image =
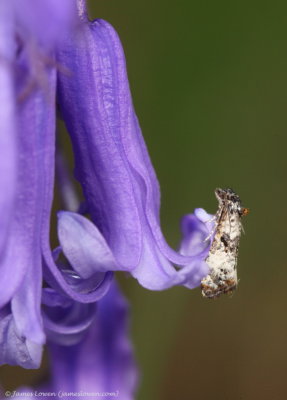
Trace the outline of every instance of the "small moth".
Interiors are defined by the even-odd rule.
[[[210,269],[209,273],[201,282],[202,296],[209,298],[215,298],[225,293],[231,293],[236,289],[238,281],[237,278],[237,265],[239,242],[242,228],[241,217],[249,213],[249,209],[242,207],[240,197],[231,189],[222,189],[216,188],[215,195],[219,203],[218,209],[214,217],[215,223],[214,230],[211,235],[213,238],[209,252],[206,261]]]

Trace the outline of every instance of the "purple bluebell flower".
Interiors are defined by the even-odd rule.
[[[83,12],[81,29],[67,37],[57,54],[57,60],[70,74],[58,74],[58,94],[59,106],[71,138],[75,157],[75,176],[82,185],[87,209],[92,218],[93,224],[83,216],[72,213],[59,215],[59,238],[64,254],[73,265],[99,265],[99,270],[121,270],[130,272],[145,287],[152,290],[163,290],[175,285],[198,286],[203,276],[209,271],[203,260],[206,256],[207,244],[201,253],[194,255],[183,255],[171,249],[167,244],[161,231],[159,218],[160,196],[158,182],[147,151],[133,106],[127,77],[124,53],[117,34],[111,25],[102,20],[89,21]],[[103,264],[99,259],[97,249],[100,242],[105,250],[107,261]]]
[[[128,81],[123,50],[117,34],[110,24],[102,20],[88,21],[83,1],[79,0],[80,14],[76,19],[74,0],[42,0],[40,7],[38,0],[33,0],[34,7],[31,13],[31,0],[0,0],[0,142],[2,154],[0,158],[0,205],[3,209],[0,230],[0,362],[35,369],[40,364],[42,347],[47,338],[59,346],[84,346],[84,337],[92,332],[97,336],[102,328],[93,329],[96,303],[103,302],[109,291],[114,271],[126,271],[136,278],[142,286],[152,290],[163,290],[179,284],[193,289],[209,271],[205,262],[210,242],[203,240],[211,234],[212,226],[203,210],[196,211],[195,215],[186,217],[183,224],[184,239],[179,252],[171,250],[161,232],[159,216],[160,200],[159,185],[144,142],[133,106]],[[56,154],[55,133],[56,103],[64,120],[72,142],[75,160],[75,176],[83,188],[84,204],[78,211],[74,205],[58,213],[58,236],[60,246],[52,252],[49,241],[51,208],[53,200],[55,163],[61,170],[61,154]],[[70,189],[68,174],[60,174],[62,192],[67,194]],[[120,323],[115,313],[109,312],[109,324],[118,332],[113,324]],[[102,313],[100,304],[95,315]]]

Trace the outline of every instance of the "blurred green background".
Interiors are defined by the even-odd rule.
[[[286,377],[287,357],[286,282],[287,278],[286,253],[287,187],[285,180],[287,165],[286,154],[287,106],[287,6],[285,1],[203,1],[181,0],[175,2],[118,0],[100,1],[90,0],[90,15],[94,18],[104,18],[113,24],[119,33],[124,46],[133,98],[146,142],[161,185],[162,195],[162,227],[169,243],[176,248],[180,239],[179,221],[182,215],[193,211],[194,207],[202,207],[213,214],[218,206],[213,193],[215,187],[232,187],[241,197],[245,206],[251,209],[250,215],[244,219],[245,234],[241,242],[239,264],[240,286],[232,298],[224,297],[214,301],[203,299],[199,289],[190,291],[183,288],[175,288],[165,292],[150,292],[142,288],[132,279],[120,278],[124,290],[131,303],[132,318],[131,325],[136,354],[141,371],[141,381],[137,400],[172,400],[176,399],[225,400],[283,399],[287,397],[287,382]],[[44,372],[26,371],[20,376],[20,369],[4,367],[1,372],[4,383],[13,375],[13,385],[33,383]]]

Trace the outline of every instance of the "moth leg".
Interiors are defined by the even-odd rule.
[[[205,224],[215,221],[217,219],[217,215],[215,215],[217,214],[213,215],[213,217],[208,220],[204,222]]]
[[[203,242],[205,243],[206,242],[212,237],[216,230],[218,225],[219,217],[220,219],[220,214],[218,214],[218,211],[213,217],[206,221],[205,220],[205,224],[216,221],[212,230],[209,234],[204,240]]]
[[[203,242],[205,243],[206,242],[213,236],[216,231],[218,224],[216,223],[214,227],[207,237],[205,238]]]

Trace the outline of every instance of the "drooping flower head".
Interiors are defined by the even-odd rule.
[[[87,247],[93,248],[101,235],[114,265],[112,269],[129,271],[144,287],[154,290],[162,290],[178,284],[188,284],[192,281],[194,287],[198,285],[201,279],[207,272],[207,266],[202,262],[206,255],[204,250],[191,256],[184,256],[172,250],[167,244],[161,231],[159,218],[160,196],[158,182],[144,142],[133,106],[127,77],[124,53],[117,34],[111,25],[102,20],[88,21],[84,15],[81,29],[68,37],[57,53],[58,62],[68,70],[70,74],[59,74],[58,81],[59,106],[71,138],[75,157],[75,175],[82,186],[88,211],[94,224],[79,215],[62,213],[59,218],[60,238],[64,253],[68,259],[75,258],[77,250],[84,261],[85,242],[90,241],[95,244]],[[97,263],[98,252],[88,251],[89,262]],[[112,263],[108,262],[107,266],[101,265],[102,270],[110,270]],[[178,270],[172,264],[183,267]]]
[[[0,362],[35,369],[40,363],[42,346],[47,338],[51,346],[70,346],[71,358],[78,360],[76,353],[88,345],[90,336],[101,337],[102,324],[117,333],[121,322],[111,307],[100,308],[109,292],[114,271],[127,271],[146,289],[162,290],[179,284],[193,289],[209,271],[205,262],[210,242],[205,240],[212,230],[210,216],[201,209],[183,219],[184,240],[179,252],[172,250],[166,242],[160,227],[160,198],[159,185],[142,136],[131,98],[123,50],[119,37],[111,25],[102,20],[88,21],[83,1],[78,1],[80,13],[75,15],[75,0],[43,0],[43,4],[36,1],[34,11],[19,9],[19,2],[0,0],[0,67],[1,100],[0,143],[3,147],[3,156],[0,160],[0,187],[4,189],[0,199],[0,205],[5,212],[0,229],[1,280],[0,285]],[[58,231],[59,247],[52,251],[50,245],[50,218],[54,192],[54,175],[56,163],[61,172],[61,192],[66,199],[72,185],[60,162],[61,154],[56,151],[56,110],[60,113],[66,125],[73,147],[75,163],[75,177],[82,186],[84,201],[82,207],[62,210],[58,212]],[[90,364],[97,369],[106,368],[103,359],[108,360],[109,350],[106,345],[107,358],[101,357],[100,350]],[[58,352],[69,353],[60,347]],[[22,0],[23,7],[29,0]],[[114,374],[107,366],[108,374]]]

